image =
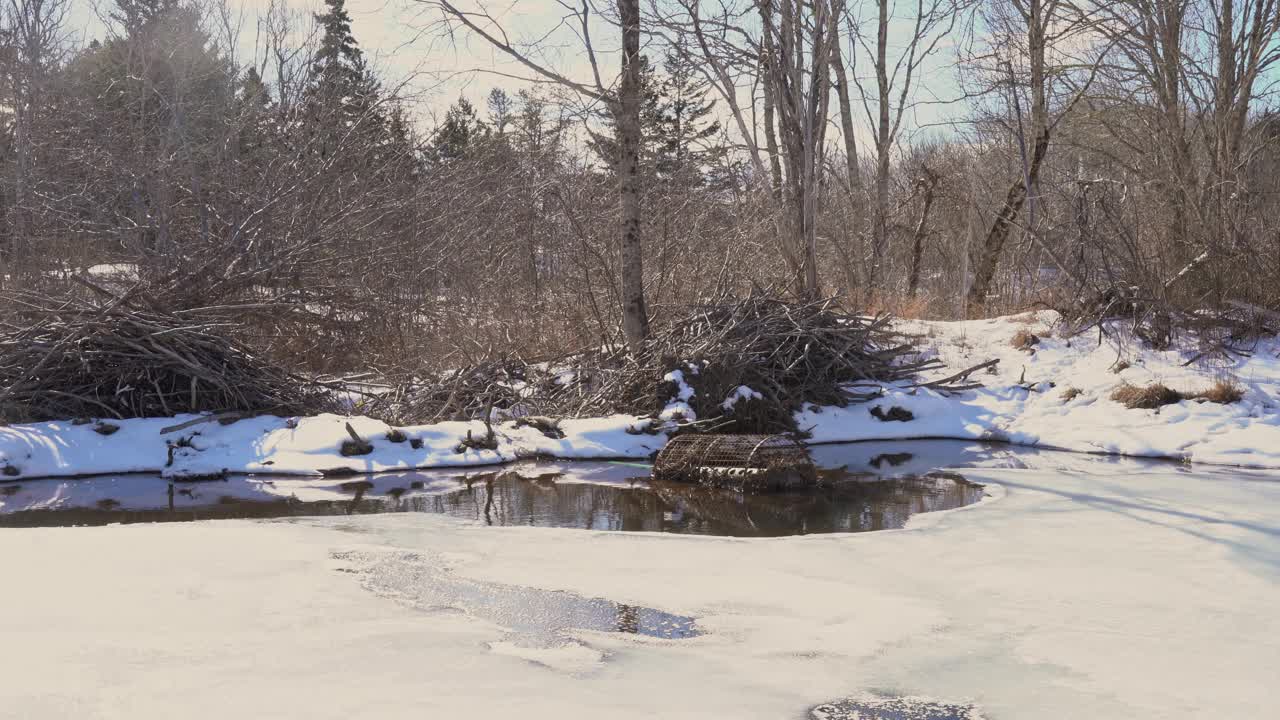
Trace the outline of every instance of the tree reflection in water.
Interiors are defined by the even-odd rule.
[[[888,478],[826,470],[824,486],[816,490],[746,495],[727,490],[652,481],[642,477],[593,483],[576,478],[570,464],[567,472],[545,473],[515,470],[448,477],[437,473],[424,482],[411,473],[394,476],[376,476],[324,486],[306,485],[309,490],[334,499],[301,501],[284,489],[285,479],[239,478],[177,486],[163,479],[141,476],[96,479],[29,481],[10,487],[0,506],[0,526],[72,525],[407,512],[443,514],[493,526],[529,526],[741,536],[776,536],[817,533],[870,531],[902,527],[911,515],[969,505],[983,497],[983,488],[954,473],[934,472],[923,475]]]

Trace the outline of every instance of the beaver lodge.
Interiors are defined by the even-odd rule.
[[[817,472],[806,449],[796,440],[784,435],[730,434],[684,434],[672,438],[659,453],[654,463],[653,478],[660,481],[694,483],[707,486],[748,491],[786,490],[817,485]]]

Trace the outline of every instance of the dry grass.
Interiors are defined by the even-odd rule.
[[[925,294],[920,294],[914,297],[877,293],[863,306],[863,311],[870,315],[887,314],[906,320],[921,320],[936,316],[931,310],[931,297]]]
[[[1154,409],[1185,400],[1195,400],[1199,402],[1210,402],[1218,404],[1230,404],[1240,401],[1244,394],[1244,389],[1232,379],[1222,379],[1217,381],[1208,389],[1195,393],[1179,392],[1160,383],[1154,383],[1144,387],[1136,386],[1127,383],[1119,387],[1112,393],[1111,398],[1131,409]]]
[[[1024,329],[1019,331],[1011,338],[1010,345],[1016,349],[1031,352],[1040,342],[1040,337]]]
[[[1079,388],[1071,387],[1067,387],[1062,391],[1061,396],[1064,402],[1069,402],[1075,399],[1083,393]]]
[[[1209,388],[1196,395],[1196,399],[1219,404],[1230,404],[1241,401],[1245,389],[1232,379],[1224,378],[1217,381]]]
[[[1163,406],[1179,402],[1185,398],[1183,394],[1160,383],[1153,383],[1144,387],[1129,384],[1125,383],[1114,390],[1111,395],[1111,399],[1120,403],[1130,409],[1156,409]]]

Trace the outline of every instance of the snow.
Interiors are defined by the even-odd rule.
[[[504,641],[488,643],[492,652],[526,660],[563,672],[578,673],[585,673],[597,668],[603,659],[603,654],[578,643],[568,643],[546,647],[530,647]]]
[[[1273,338],[1259,340],[1251,356],[1205,364],[1194,361],[1200,349],[1189,342],[1165,351],[1155,351],[1126,340],[1123,328],[1113,325],[1100,343],[1096,332],[1067,339],[1052,336],[1058,315],[1048,311],[1011,317],[959,322],[903,322],[899,329],[920,335],[930,353],[948,365],[936,375],[944,376],[993,358],[1001,360],[994,374],[975,374],[985,387],[949,397],[925,388],[910,388],[906,383],[885,387],[883,397],[870,403],[839,408],[812,408],[798,415],[799,427],[812,430],[814,442],[930,437],[993,440],[1074,451],[1176,459],[1195,462],[1258,467],[1280,467],[1280,342]],[[1108,398],[1120,384],[1146,385],[1157,381],[1184,392],[1203,390],[1224,377],[1235,380],[1246,390],[1242,402],[1228,405],[1185,401],[1156,410],[1131,410]],[[906,422],[877,420],[869,414],[876,406],[886,411],[895,406],[911,411],[916,419]],[[1020,330],[1034,332],[1041,340],[1031,353],[1011,347],[1010,340]],[[1081,391],[1075,399],[1065,400],[1062,394],[1069,387]],[[1111,371],[1119,359],[1131,364],[1119,373]]]
[[[763,397],[760,393],[745,385],[741,385],[728,395],[721,405],[725,412],[732,412],[737,403],[744,400],[759,399]]]
[[[1066,339],[1055,335],[1056,314],[1044,312],[1011,317],[959,322],[905,321],[898,328],[920,337],[923,355],[941,358],[947,365],[938,378],[992,358],[1001,360],[994,372],[974,375],[985,387],[951,396],[903,383],[880,386],[881,398],[845,407],[810,407],[797,414],[798,425],[812,434],[812,443],[919,438],[990,440],[1084,452],[1173,459],[1225,465],[1280,468],[1280,340],[1260,339],[1250,355],[1226,360],[1197,359],[1200,349],[1188,341],[1167,351],[1155,351],[1126,339],[1121,325],[1100,339],[1094,332]],[[533,427],[516,428],[511,422],[495,423],[497,449],[455,452],[463,438],[485,434],[482,422],[448,422],[400,429],[422,448],[385,441],[388,426],[370,418],[324,415],[304,418],[259,417],[224,426],[211,422],[163,435],[160,430],[193,417],[121,421],[115,435],[101,436],[89,425],[74,425],[67,421],[0,427],[0,467],[16,478],[151,471],[173,476],[243,473],[316,475],[334,468],[359,473],[491,464],[538,456],[575,459],[648,458],[664,444],[667,434],[647,432],[654,420],[623,415],[562,421],[565,439],[549,439]],[[1159,381],[1181,391],[1198,391],[1225,377],[1236,381],[1246,390],[1242,402],[1228,405],[1185,401],[1156,410],[1129,410],[1108,398],[1121,383],[1144,385]],[[700,368],[690,363],[663,378],[675,385],[675,396],[656,420],[662,428],[697,419],[688,402],[695,392],[685,379]],[[375,447],[371,455],[347,458],[339,454],[348,423]],[[1020,330],[1034,332],[1041,340],[1032,353],[1012,347],[1009,340]],[[909,410],[913,420],[878,420],[870,411]],[[756,392],[742,386],[724,400],[726,408]],[[175,448],[171,462],[168,444],[188,437],[195,448]],[[1080,391],[1073,400],[1062,395],[1069,387]],[[1112,372],[1118,361],[1130,363],[1126,370]]]
[[[919,516],[903,531],[753,539],[515,527],[495,529],[435,515],[405,514],[262,522],[238,521],[0,531],[5,552],[0,610],[0,706],[12,717],[183,718],[265,717],[322,719],[439,717],[610,718],[803,718],[815,706],[848,698],[906,697],[975,708],[973,717],[1043,720],[1259,717],[1267,712],[1280,639],[1280,484],[1274,475],[1220,469],[1201,474],[1176,465],[1077,456],[1069,471],[984,467],[963,472],[992,491],[992,499],[963,509]],[[700,636],[671,640],[589,628],[555,611],[557,599],[594,598],[695,617]],[[984,461],[969,445],[957,444],[956,455]]]
[[[663,381],[675,384],[676,388],[676,393],[670,401],[658,415],[658,420],[665,423],[685,421],[687,422],[697,420],[697,414],[687,402],[695,396],[695,392],[688,384],[685,378],[683,370],[677,369],[664,374]],[[698,369],[695,365],[687,365],[691,373],[697,375]]]
[[[125,281],[136,281],[138,277],[138,265],[131,263],[117,263],[113,264],[98,264],[85,269],[84,274],[92,278]]]
[[[539,456],[586,458],[644,458],[660,447],[665,437],[627,431],[648,422],[631,416],[562,421],[563,439],[550,439],[534,428],[505,423],[494,425],[499,447],[494,450],[456,450],[468,433],[481,438],[486,431],[482,422],[450,422],[401,428],[407,441],[394,444],[385,438],[390,426],[370,418],[327,415],[291,419],[265,416],[242,420],[229,425],[207,422],[169,433],[160,432],[197,416],[113,421],[121,429],[110,435],[100,435],[93,424],[76,425],[67,421],[0,427],[0,465],[14,468],[24,477],[159,472],[169,477],[245,473],[318,475],[339,470],[355,473],[399,471],[417,468],[476,466]],[[343,457],[339,451],[347,435],[347,423],[375,448],[370,455]],[[174,448],[171,463],[168,443],[184,437],[190,438],[192,448]]]

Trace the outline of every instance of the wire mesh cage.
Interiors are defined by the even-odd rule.
[[[817,483],[817,473],[806,449],[795,440],[782,435],[708,434],[684,434],[671,439],[654,460],[653,478],[660,481],[687,482],[744,490],[772,490],[811,486]]]

